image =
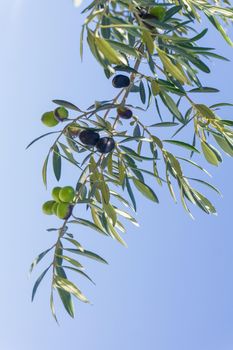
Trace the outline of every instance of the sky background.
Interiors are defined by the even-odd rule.
[[[80,15],[80,9],[75,9],[70,0],[2,0],[0,16],[0,40],[1,44],[0,67],[1,133],[0,141],[1,157],[0,183],[1,187],[1,252],[0,256],[1,276],[0,301],[0,349],[5,350],[93,349],[97,350],[140,349],[173,350],[233,350],[233,246],[232,223],[232,163],[229,157],[224,157],[224,164],[219,168],[210,167],[202,160],[198,161],[213,173],[212,183],[222,189],[223,199],[206,191],[218,208],[218,216],[208,216],[193,207],[195,222],[190,219],[181,206],[173,203],[166,188],[156,190],[160,199],[160,205],[154,205],[137,194],[140,206],[137,216],[141,227],[128,226],[127,238],[128,248],[124,248],[115,242],[87,229],[77,228],[77,237],[87,249],[94,250],[109,261],[109,267],[93,262],[86,262],[87,272],[95,279],[96,287],[81,279],[77,281],[81,289],[92,302],[91,306],[77,302],[75,321],[66,315],[61,306],[57,304],[57,310],[61,325],[57,326],[51,316],[49,306],[49,294],[50,282],[49,275],[42,283],[34,303],[30,302],[32,283],[45,265],[38,266],[31,279],[28,278],[28,268],[34,257],[56,240],[55,234],[46,232],[46,228],[58,224],[55,218],[45,217],[41,212],[41,204],[50,197],[42,185],[41,167],[52,138],[40,142],[26,152],[25,147],[32,139],[46,131],[39,118],[43,112],[52,108],[51,100],[55,98],[67,99],[84,108],[95,100],[112,98],[115,93],[109,81],[103,77],[102,71],[86,49],[84,61],[81,65],[79,54],[79,33],[83,19]],[[212,73],[204,77],[206,85],[222,88],[219,95],[206,95],[200,99],[208,104],[215,102],[232,102],[232,63],[217,61],[211,64]],[[217,46],[219,53],[233,60],[233,52],[212,27],[202,45]],[[70,184],[74,169],[70,167],[66,169],[61,184]],[[155,111],[147,116],[154,122],[159,121]],[[224,110],[221,115],[231,120],[231,110]],[[56,184],[53,179],[49,184],[49,189]]]

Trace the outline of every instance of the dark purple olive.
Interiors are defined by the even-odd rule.
[[[129,80],[128,76],[127,76],[120,74],[114,77],[112,81],[112,85],[116,88],[121,88],[128,87],[130,83],[130,78]]]
[[[80,140],[83,144],[91,146],[95,146],[98,141],[100,137],[98,133],[92,130],[84,130],[80,132],[79,137]]]
[[[133,116],[133,112],[129,109],[125,107],[120,107],[117,109],[118,115],[119,117],[123,119],[129,119]]]
[[[104,138],[100,138],[96,145],[97,151],[99,151],[101,153],[107,153],[111,152],[114,148],[115,146],[115,142],[113,138],[107,137],[102,137]]]

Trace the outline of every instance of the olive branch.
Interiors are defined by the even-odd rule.
[[[195,204],[207,214],[216,214],[216,209],[210,201],[194,187],[193,183],[204,185],[220,194],[219,190],[207,181],[187,176],[184,171],[184,163],[192,169],[198,169],[204,174],[210,174],[191,158],[201,153],[209,164],[217,166],[222,162],[222,155],[212,142],[228,155],[233,157],[233,121],[220,118],[217,114],[219,108],[233,105],[229,103],[218,103],[211,106],[198,103],[190,96],[199,93],[217,93],[218,89],[202,85],[198,72],[210,73],[210,69],[205,61],[212,58],[226,60],[211,48],[199,46],[198,42],[207,34],[207,28],[198,33],[190,26],[200,20],[200,11],[204,14],[230,45],[231,41],[227,35],[222,23],[230,23],[233,19],[233,11],[226,1],[219,3],[204,1],[179,0],[179,5],[174,1],[157,3],[153,0],[113,1],[92,1],[82,12],[88,13],[82,28],[80,42],[80,53],[83,58],[83,45],[85,34],[90,52],[102,67],[107,78],[112,78],[112,84],[119,92],[110,100],[96,101],[85,110],[68,101],[60,100],[52,101],[58,106],[53,110],[43,114],[42,121],[47,127],[62,127],[57,131],[52,131],[38,137],[30,143],[29,147],[42,138],[57,134],[49,150],[42,169],[43,182],[47,188],[47,170],[50,160],[56,180],[60,180],[62,173],[62,162],[67,161],[80,172],[76,186],[54,187],[52,191],[52,198],[43,205],[44,214],[55,215],[62,220],[62,226],[47,230],[57,234],[57,239],[54,245],[40,254],[32,263],[31,272],[46,255],[52,253],[52,261],[35,282],[32,293],[32,301],[41,282],[48,271],[52,269],[50,306],[53,315],[57,321],[54,304],[54,294],[56,290],[69,316],[74,317],[73,296],[86,303],[90,302],[80,290],[68,277],[68,272],[74,272],[92,281],[76,256],[86,257],[103,263],[107,263],[101,256],[84,248],[69,230],[76,224],[86,226],[114,239],[126,246],[121,234],[127,232],[122,219],[138,225],[133,213],[138,209],[134,193],[135,189],[155,203],[159,202],[157,195],[148,183],[150,176],[160,186],[166,185],[174,201],[177,202],[177,188],[183,208],[193,217],[188,203]],[[188,142],[175,138],[180,133],[188,128],[193,132],[192,142]],[[161,139],[160,128],[176,129],[171,138]],[[156,111],[156,124],[148,118],[149,122],[145,125],[141,114],[150,114]],[[177,156],[169,148],[189,151],[190,157]],[[137,95],[142,106],[130,105],[129,99],[132,94]],[[80,217],[76,214],[80,205],[86,207],[86,217]],[[170,118],[164,120],[161,105],[170,113]]]

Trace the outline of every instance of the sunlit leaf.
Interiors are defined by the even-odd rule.
[[[73,302],[71,296],[71,294],[63,289],[57,288],[58,293],[63,304],[66,310],[71,317],[74,318],[74,307]]]
[[[199,150],[198,150],[193,146],[189,144],[182,141],[174,140],[163,140],[163,142],[164,142],[176,145],[177,146],[179,146],[194,152],[199,153],[200,153]]]
[[[134,177],[132,178],[135,186],[145,197],[157,203],[159,202],[157,197],[153,190],[147,185],[138,180],[138,179]]]
[[[57,276],[55,276],[54,283],[54,287],[62,289],[72,294],[76,297],[83,302],[88,303],[89,303],[88,299],[86,298],[78,288],[77,286],[76,286],[70,281],[64,278]]]
[[[203,153],[207,161],[211,164],[217,166],[219,165],[219,161],[216,155],[206,142],[202,141],[201,144],[201,148],[202,146]]]

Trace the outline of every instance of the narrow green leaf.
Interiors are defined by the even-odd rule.
[[[147,185],[138,180],[138,179],[134,177],[132,178],[135,186],[145,197],[153,201],[154,202],[158,203],[159,202],[157,197],[156,195],[151,188]]]
[[[84,33],[85,27],[86,26],[82,25],[82,29],[80,33],[80,52],[81,62],[83,59],[83,43]]]
[[[204,210],[205,211],[210,214],[216,214],[216,210],[210,201],[204,196],[196,190],[192,189],[192,191],[198,201],[198,202]]]
[[[81,251],[83,250],[69,248],[65,248],[65,250],[70,252],[76,254],[92,259],[105,264],[108,264],[107,261],[97,254],[93,252],[87,250]]]
[[[55,309],[53,295],[53,288],[50,296],[50,307],[52,315],[57,323],[58,324],[59,324],[58,322],[58,318],[57,320]]]
[[[79,218],[75,218],[78,220],[73,220],[69,221],[69,223],[80,224],[85,225],[83,226],[87,226],[99,232],[100,233],[104,234],[106,235],[105,231],[102,230],[96,225],[90,221],[85,219]]]
[[[224,107],[227,106],[232,107],[233,105],[233,104],[229,103],[216,103],[218,104],[211,105],[210,108]]]
[[[58,293],[62,302],[64,307],[69,315],[73,318],[74,318],[74,307],[72,299],[70,293],[62,289],[58,288],[57,289]]]
[[[46,268],[36,281],[33,288],[32,293],[31,301],[33,301],[38,288],[41,282],[48,271],[50,269],[51,265],[47,268]]]
[[[181,178],[183,177],[182,169],[179,162],[175,156],[171,153],[166,151],[166,161],[168,160],[171,167],[174,172],[175,170],[176,175]]]
[[[151,34],[147,31],[143,30],[142,33],[142,40],[146,45],[147,49],[151,56],[152,54],[153,56],[154,48],[154,41]]]
[[[166,11],[165,16],[163,20],[163,21],[167,21],[168,20],[172,17],[177,13],[182,10],[182,6],[180,5],[178,6],[173,6]]]
[[[166,163],[166,178],[169,191],[172,197],[176,204],[176,202],[177,202],[174,190],[172,186],[172,185],[169,174],[168,170],[168,166]]]
[[[220,193],[219,189],[205,181],[199,179],[188,177],[186,177],[187,179],[195,181],[205,185],[213,190],[221,196],[222,196],[221,191]]]
[[[156,47],[159,56],[165,68],[172,76],[183,84],[188,82],[187,78],[183,72],[174,64],[165,52],[157,48]]]
[[[112,237],[113,238],[115,239],[120,243],[126,247],[127,247],[127,244],[125,242],[115,229],[110,221],[108,217],[106,217],[107,222],[108,226],[108,228]]]
[[[69,102],[64,100],[63,100],[56,99],[51,102],[55,102],[54,103],[69,109],[81,112],[83,111],[78,107],[72,103]]]
[[[211,164],[217,166],[219,165],[219,161],[216,155],[209,146],[209,144],[203,141],[201,143],[201,148],[202,146],[203,153],[207,161]]]
[[[184,189],[181,185],[180,191],[181,197],[181,202],[183,206],[186,211],[190,216],[193,220],[194,218],[192,214],[185,201],[184,194]]]
[[[233,157],[233,148],[229,142],[221,136],[219,135],[213,134],[213,136],[215,140],[224,152]]]
[[[69,266],[63,266],[63,268],[68,269],[70,270],[78,273],[85,277],[91,282],[95,285],[94,281],[85,273],[82,271],[76,268]]]
[[[94,36],[94,38],[95,44],[97,48],[103,56],[105,58],[112,64],[120,64],[127,65],[127,61],[124,56],[114,49],[110,44],[110,43],[102,38]]]
[[[231,120],[226,120],[222,119],[221,122],[225,125],[232,127],[233,127],[233,121]]]
[[[62,238],[68,241],[78,248],[80,251],[84,251],[84,249],[80,243],[74,239],[65,237]]]
[[[53,149],[53,168],[54,174],[58,182],[60,180],[61,174],[61,157],[59,149],[57,145],[55,145]]]
[[[76,286],[70,281],[64,278],[57,276],[55,276],[54,283],[54,284],[56,288],[60,288],[72,294],[76,297],[83,302],[88,303],[89,303],[88,299],[86,298],[78,288],[77,286]]]
[[[59,144],[66,156],[70,161],[76,165],[79,163],[75,160],[75,159],[72,153],[70,148],[63,144],[64,143],[59,142]]]
[[[138,227],[139,225],[136,219],[133,217],[128,213],[124,211],[117,208],[115,208],[115,210],[117,213],[118,214],[131,221],[134,225]]]
[[[146,96],[144,84],[143,83],[141,79],[139,86],[140,97],[143,104],[145,104],[146,100]]]
[[[159,94],[162,100],[165,105],[176,118],[182,123],[184,122],[183,119],[183,118],[176,104],[173,100],[168,94],[163,91],[164,92],[160,92],[160,94]]]
[[[211,177],[211,174],[205,169],[199,165],[195,162],[189,159],[184,158],[180,157],[177,157],[177,158],[189,163],[190,164],[196,167],[204,172],[210,177]]]
[[[219,92],[219,90],[215,88],[209,87],[202,87],[198,88],[195,88],[190,90],[189,92],[196,93],[215,93]]]
[[[184,148],[189,150],[193,152],[200,153],[199,150],[198,150],[193,146],[187,143],[181,141],[175,140],[163,140],[163,142],[164,142],[176,145]]]
[[[109,203],[108,204],[104,203],[103,206],[103,208],[105,212],[108,216],[110,218],[111,218],[113,225],[114,227],[117,221],[117,215],[115,210],[113,206]]]
[[[56,254],[57,257],[67,261],[68,262],[73,265],[79,268],[83,268],[83,267],[79,262],[74,259],[71,258],[67,256],[62,255],[58,255]]]
[[[179,125],[178,123],[174,122],[159,122],[161,123],[156,123],[149,126],[150,127],[171,127]]]
[[[136,58],[139,58],[139,53],[132,47],[123,43],[112,40],[106,40],[111,46],[112,47],[116,50],[124,53],[128,55],[132,56]]]
[[[54,132],[49,132],[42,135],[36,138],[27,145],[26,149],[27,149],[33,145],[34,143],[43,138],[49,135],[59,133],[62,131],[52,131]]]
[[[126,186],[128,193],[133,205],[134,210],[136,211],[137,209],[136,205],[136,201],[131,187],[128,177],[126,175]]]
[[[47,169],[49,157],[50,153],[49,153],[46,158],[43,165],[42,172],[42,176],[43,182],[46,188],[47,188]]]
[[[205,14],[210,21],[216,28],[220,33],[228,44],[231,46],[233,46],[233,43],[223,27],[220,23],[215,16],[210,15],[205,12]],[[220,6],[219,8],[221,9]]]
[[[104,182],[101,182],[100,184],[100,188],[103,200],[106,203],[104,204],[108,204],[110,199],[110,194],[108,185]]]
[[[48,249],[39,254],[34,260],[31,265],[30,268],[29,272],[31,273],[35,267],[43,258],[49,251],[55,247],[53,246]]]
[[[151,82],[151,86],[152,94],[155,96],[157,96],[160,92],[161,91],[159,83],[158,84],[157,80],[152,80]]]

